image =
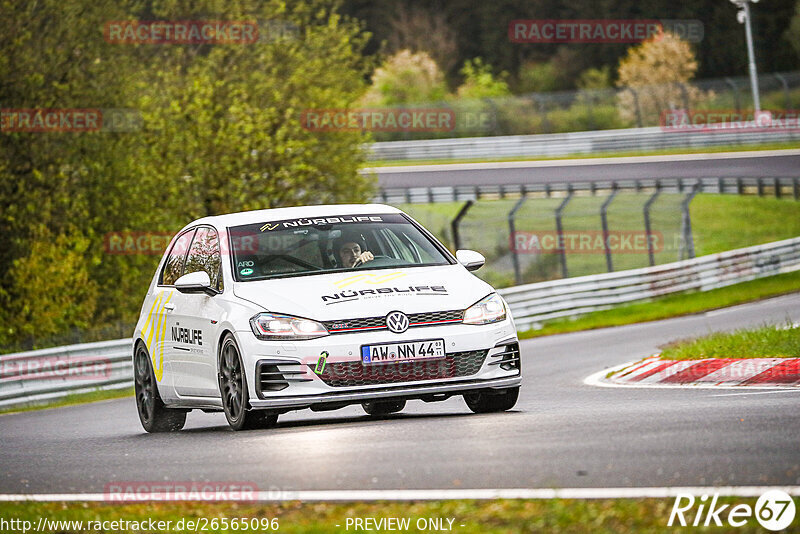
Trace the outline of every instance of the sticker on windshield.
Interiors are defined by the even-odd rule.
[[[264,224],[259,228],[263,232],[267,232],[292,228],[298,228],[308,226],[323,226],[337,224],[344,224],[359,223],[363,224],[374,223],[404,223],[409,222],[400,214],[382,214],[380,215],[353,215],[313,218],[302,218],[270,222]]]
[[[254,270],[250,268],[246,268],[241,270],[240,269],[240,274],[246,276],[253,274]]]

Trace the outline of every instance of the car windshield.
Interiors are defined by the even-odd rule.
[[[399,214],[333,216],[270,221],[230,228],[231,249],[233,253],[235,279],[245,281],[342,271],[451,264],[445,252],[404,215]]]

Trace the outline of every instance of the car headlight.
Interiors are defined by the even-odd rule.
[[[487,324],[501,321],[506,319],[507,313],[505,304],[502,298],[498,294],[493,293],[470,307],[465,311],[463,321],[466,324]]]
[[[260,313],[250,319],[251,328],[256,337],[263,340],[299,340],[312,339],[329,335],[327,329],[320,323],[312,320],[279,314],[267,313]]]

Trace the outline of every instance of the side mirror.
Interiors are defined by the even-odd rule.
[[[217,290],[211,287],[211,282],[208,274],[204,271],[196,271],[198,272],[189,273],[182,276],[175,282],[175,286],[178,291],[185,294],[195,294],[204,293],[210,296],[213,296],[219,293]]]
[[[481,254],[475,251],[469,250],[458,250],[456,253],[456,259],[469,271],[475,271],[481,268],[485,263],[485,257]]]

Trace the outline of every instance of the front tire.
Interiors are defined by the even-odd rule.
[[[135,397],[140,421],[143,427],[148,433],[169,432],[179,431],[184,427],[186,418],[186,411],[166,408],[159,395],[149,353],[144,345],[140,343],[137,347],[134,356]]]
[[[219,386],[224,412],[229,425],[234,431],[270,428],[277,423],[278,415],[264,410],[251,410],[249,404],[249,395],[245,373],[238,347],[232,335],[228,333],[223,340],[219,361]]]
[[[362,403],[362,407],[366,413],[372,416],[382,416],[394,413],[399,412],[405,408],[406,402],[405,400],[394,400],[390,401],[369,401]]]
[[[464,399],[469,409],[475,413],[491,413],[505,411],[512,409],[515,405],[518,399],[519,391],[519,387],[508,389],[501,393],[494,393],[482,391],[474,393],[469,393],[464,395]]]

